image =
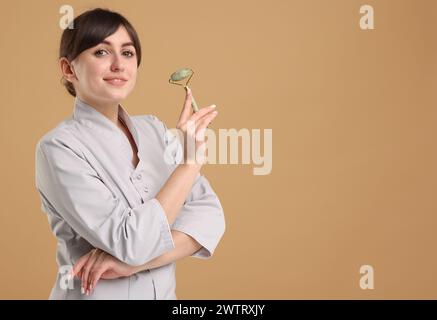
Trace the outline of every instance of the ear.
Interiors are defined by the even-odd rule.
[[[74,68],[72,64],[67,58],[63,57],[59,59],[59,63],[63,77],[70,82],[73,82],[73,80],[77,80],[75,73]]]

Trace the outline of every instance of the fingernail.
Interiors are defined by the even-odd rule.
[[[81,294],[85,294],[85,290],[83,286],[81,286]]]
[[[216,108],[216,105],[214,104],[212,105],[211,106],[212,109]]]
[[[191,93],[191,89],[187,86],[185,88],[188,94]]]

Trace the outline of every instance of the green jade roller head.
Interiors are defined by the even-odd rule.
[[[169,83],[178,85],[183,86],[187,91],[189,81],[190,81],[194,73],[193,69],[188,68],[184,68],[175,72],[170,76]],[[199,109],[195,100],[193,96],[191,105],[194,112],[198,112],[200,110]]]

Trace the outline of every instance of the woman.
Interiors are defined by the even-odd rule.
[[[136,32],[130,23],[120,14],[102,9],[95,9],[82,14],[73,21],[74,28],[64,30],[61,41],[59,61],[66,89],[75,98],[73,115],[41,138],[36,147],[36,185],[41,198],[42,210],[47,213],[50,226],[57,239],[57,262],[60,269],[49,299],[176,299],[175,261],[186,256],[205,258],[211,257],[225,230],[224,216],[220,202],[207,180],[200,172],[203,163],[175,162],[169,164],[164,157],[173,142],[165,124],[153,115],[130,116],[120,104],[133,90],[141,57],[141,46]],[[202,139],[206,127],[217,114],[212,105],[193,114],[191,107],[191,93],[188,89],[185,102],[177,127],[183,134],[184,143],[194,136],[187,133],[188,121],[194,121],[197,135]],[[66,284],[63,270],[74,265],[72,272],[74,278]],[[202,141],[195,140],[195,150],[202,154]]]

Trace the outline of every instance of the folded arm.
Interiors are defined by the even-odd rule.
[[[82,287],[85,294],[90,295],[100,279],[116,279],[122,277],[127,277],[139,272],[160,267],[176,261],[184,257],[189,256],[199,250],[201,246],[198,242],[188,235],[178,231],[173,230],[172,232],[175,248],[170,251],[166,252],[144,264],[139,266],[131,266],[121,261],[109,254],[99,249],[93,249],[77,261],[73,268],[73,274],[82,280]]]
[[[168,182],[157,196],[136,207],[129,207],[125,205],[118,195],[113,193],[82,154],[74,139],[63,135],[59,135],[55,137],[49,137],[38,144],[36,154],[36,182],[45,210],[51,210],[67,222],[70,227],[94,247],[102,250],[128,264],[137,266],[153,259],[174,248],[170,225],[183,203],[184,196],[172,202],[175,187],[185,190],[185,198],[198,174],[192,167],[178,167]],[[172,217],[167,216],[166,210],[172,212]]]
[[[193,255],[203,247],[195,239],[188,235],[182,232],[176,230],[172,230],[171,233],[175,244],[175,248],[163,254],[140,266],[134,267],[134,273],[140,272],[145,270],[157,268],[171,263],[176,261],[182,258]]]

